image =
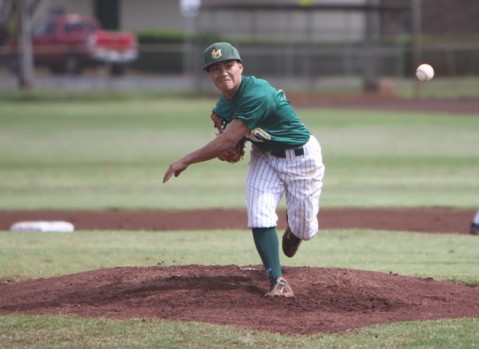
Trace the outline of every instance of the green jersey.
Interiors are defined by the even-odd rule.
[[[311,134],[299,118],[288,100],[286,99],[283,91],[275,89],[265,80],[257,78],[253,76],[243,76],[240,88],[239,89],[232,100],[228,100],[225,96],[221,96],[216,105],[213,111],[223,118],[227,124],[234,119],[239,119],[246,125],[249,130],[246,137],[262,151],[269,151],[299,147],[307,143]]]

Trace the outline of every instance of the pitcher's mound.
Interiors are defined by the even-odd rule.
[[[463,286],[451,283],[384,273],[342,269],[291,267],[285,268],[285,275],[297,295],[295,299],[269,299],[262,297],[267,290],[267,283],[265,273],[260,266],[203,266],[192,265],[172,267],[138,267],[105,269],[52,278],[0,285],[0,313],[53,314],[70,314],[78,316],[120,318],[155,318],[205,322],[289,334],[310,334],[320,332],[339,332],[371,325],[404,321],[467,317],[479,317],[479,288]]]

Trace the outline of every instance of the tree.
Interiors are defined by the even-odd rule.
[[[33,87],[33,54],[31,42],[31,19],[35,11],[42,0],[5,0],[1,3],[0,14],[0,33],[3,27],[4,41],[8,37],[16,37],[20,43],[17,62],[19,67],[16,70],[20,88],[27,89]]]

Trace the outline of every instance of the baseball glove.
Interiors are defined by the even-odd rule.
[[[223,153],[218,157],[221,161],[225,161],[233,164],[238,162],[243,159],[245,151],[245,138],[242,138],[236,145],[233,149]],[[214,126],[218,131],[217,136],[222,133],[223,133],[227,125],[226,121],[217,114],[213,112],[211,116]]]

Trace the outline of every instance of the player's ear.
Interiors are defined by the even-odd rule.
[[[238,62],[239,68],[240,68],[240,72],[242,73],[244,68],[243,67],[242,63],[240,62]]]

